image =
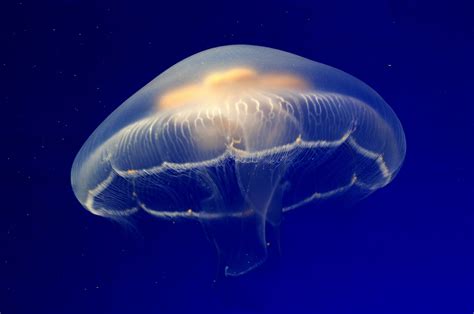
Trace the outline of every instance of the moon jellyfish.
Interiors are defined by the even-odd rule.
[[[401,124],[393,111],[375,91],[359,80],[337,69],[283,51],[257,46],[234,45],[210,49],[194,55],[169,68],[125,101],[96,129],[79,151],[72,167],[71,179],[74,192],[81,204],[92,213],[104,217],[125,219],[140,212],[165,220],[196,220],[201,223],[209,239],[215,244],[225,263],[225,275],[236,276],[245,273],[261,264],[267,257],[266,228],[280,226],[283,213],[308,205],[313,209],[327,200],[338,199],[357,201],[391,182],[401,167],[405,154],[405,137]]]

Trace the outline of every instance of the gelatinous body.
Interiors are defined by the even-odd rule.
[[[227,275],[240,275],[262,263],[268,254],[265,236],[266,223],[279,226],[282,213],[305,205],[335,198],[360,199],[389,183],[401,167],[405,154],[405,137],[400,123],[393,111],[375,91],[357,79],[337,69],[279,50],[254,46],[237,45],[211,49],[189,57],[167,70],[128,99],[103,122],[85,143],[74,161],[71,180],[75,194],[83,206],[94,214],[107,217],[126,217],[142,211],[163,219],[198,219],[225,259]]]

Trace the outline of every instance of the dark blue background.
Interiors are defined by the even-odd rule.
[[[167,1],[1,1],[0,106],[2,113],[2,200],[0,226],[0,313],[23,313],[441,313],[472,313],[474,309],[474,62],[474,3],[470,1],[306,1],[261,2],[221,1],[216,3]],[[236,43],[255,44],[282,49],[341,69],[361,79],[377,90],[396,111],[405,129],[408,148],[405,163],[396,181],[350,209],[309,207],[286,215],[282,228],[281,255],[272,253],[266,265],[244,276],[215,281],[216,256],[197,223],[173,224],[142,217],[123,227],[84,211],[75,199],[70,187],[70,168],[76,152],[99,123],[126,98],[171,65],[192,54],[211,47]]]

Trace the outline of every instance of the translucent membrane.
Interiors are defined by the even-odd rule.
[[[329,199],[345,198],[355,201],[388,184],[400,169],[405,155],[405,138],[401,124],[392,110],[378,94],[364,83],[337,69],[285,52],[264,47],[238,45],[214,48],[189,57],[170,68],[137,92],[112,113],[95,131],[80,150],[72,167],[71,181],[76,196],[85,208],[96,215],[125,218],[141,210],[161,219],[198,219],[226,261],[226,275],[240,275],[261,264],[267,256],[265,230],[267,223],[278,227],[283,212]]]

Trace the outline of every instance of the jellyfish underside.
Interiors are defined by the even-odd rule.
[[[266,224],[279,228],[283,213],[303,206],[337,198],[346,198],[352,201],[360,199],[389,183],[401,167],[405,151],[404,135],[396,116],[376,93],[360,81],[336,69],[287,53],[268,48],[249,46],[228,46],[209,50],[186,59],[161,75],[129,99],[97,129],[78,154],[72,170],[72,184],[77,197],[86,209],[95,214],[108,217],[127,217],[141,210],[159,218],[173,220],[198,220],[224,260],[226,275],[238,276],[261,264],[267,256]]]

